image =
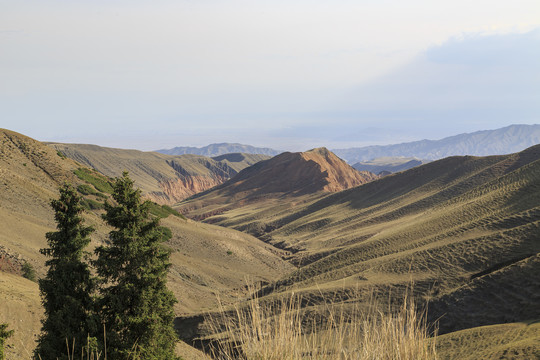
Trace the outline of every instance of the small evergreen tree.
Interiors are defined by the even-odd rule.
[[[5,344],[5,340],[6,340],[13,335],[14,331],[15,330],[7,330],[8,324],[0,324],[0,360],[4,360],[5,359],[4,348]]]
[[[42,330],[34,355],[43,359],[67,359],[66,340],[71,344],[75,341],[75,345],[82,347],[87,341],[87,336],[94,336],[98,330],[93,313],[93,293],[95,289],[95,281],[91,275],[88,264],[84,262],[83,258],[87,253],[83,250],[90,242],[89,235],[94,229],[83,224],[81,200],[72,186],[65,184],[60,190],[60,199],[51,201],[51,205],[55,212],[55,218],[57,225],[57,231],[46,233],[49,248],[41,249],[41,253],[51,258],[44,263],[49,267],[46,277],[38,281],[46,317],[42,320]]]
[[[134,189],[132,181],[124,171],[123,176],[115,180],[113,197],[118,205],[105,204],[106,213],[103,217],[107,223],[116,229],[109,233],[109,244],[96,249],[97,258],[95,265],[99,275],[108,286],[101,289],[101,317],[105,322],[107,334],[107,352],[113,359],[127,359],[135,353],[141,358],[151,360],[167,360],[175,358],[174,351],[176,336],[173,326],[174,315],[173,306],[176,301],[175,296],[166,288],[166,276],[169,265],[169,252],[162,245],[163,237],[158,227],[159,219],[149,219],[149,201],[141,202],[141,191]]]

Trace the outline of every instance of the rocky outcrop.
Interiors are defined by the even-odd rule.
[[[225,182],[228,178],[224,176],[217,176],[213,177],[203,176],[186,176],[173,179],[169,179],[159,182],[159,186],[163,189],[161,192],[154,191],[147,194],[147,197],[153,201],[160,204],[173,204],[183,200],[193,195],[212,188]]]

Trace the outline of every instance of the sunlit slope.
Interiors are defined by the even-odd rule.
[[[172,250],[171,258],[172,266],[169,273],[169,286],[180,302],[175,307],[177,315],[194,313],[214,309],[218,301],[218,296],[223,303],[230,303],[245,295],[245,282],[247,277],[256,282],[269,283],[294,270],[293,266],[281,259],[280,251],[247,234],[213,225],[183,220],[176,217],[171,216],[161,221],[163,225],[169,227],[173,233],[173,237],[168,243]]]
[[[36,270],[39,278],[45,274],[45,257],[38,252],[47,246],[45,233],[55,230],[54,214],[49,204],[51,199],[58,198],[58,187],[65,182],[91,190],[95,195],[84,195],[84,199],[98,205],[111,196],[106,192],[99,191],[94,184],[96,179],[106,183],[108,179],[86,168],[85,173],[92,182],[87,182],[74,174],[81,166],[70,159],[62,157],[52,148],[23,135],[0,129],[0,236],[0,323],[8,322],[16,332],[16,337],[7,343],[15,345],[10,352],[10,359],[28,359],[33,350],[35,336],[39,330],[42,311],[37,284],[22,277],[21,266],[28,261]],[[251,277],[254,281],[271,282],[291,271],[294,267],[281,259],[279,251],[252,236],[230,229],[188,221],[176,216],[170,216],[160,221],[171,229],[172,237],[167,244],[172,250],[168,285],[180,302],[174,306],[176,315],[183,315],[207,310],[216,306],[218,296],[227,304],[245,292],[244,277]],[[85,213],[86,224],[94,226],[97,231],[91,235],[92,242],[89,251],[103,243],[111,229],[100,219],[104,211],[98,207]]]
[[[50,146],[85,166],[93,168],[105,175],[112,177],[120,176],[123,171],[128,171],[138,185],[149,198],[159,203],[171,204],[197,193],[206,190],[222,183],[245,168],[269,157],[264,155],[244,154],[231,154],[223,155],[216,159],[198,155],[183,155],[175,156],[158,153],[102,147],[94,145],[74,144],[63,144],[51,143]]]

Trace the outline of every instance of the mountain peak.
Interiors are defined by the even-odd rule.
[[[318,147],[320,148],[315,148],[307,151],[304,153],[314,153],[319,154],[325,156],[330,155],[328,154],[332,152],[325,147]]]
[[[309,151],[297,153],[286,152],[256,164],[243,170],[234,177],[220,186],[188,201],[182,211],[187,212],[188,216],[193,216],[197,218],[205,218],[215,213],[215,208],[223,205],[229,207],[238,207],[247,202],[254,202],[291,196],[297,196],[328,192],[337,192],[357,186],[379,178],[375,174],[368,172],[359,172],[325,148],[317,148]],[[208,204],[212,204],[213,210],[204,209]],[[191,209],[196,211],[191,213]]]

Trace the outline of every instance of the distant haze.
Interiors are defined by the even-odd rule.
[[[406,143],[382,146],[371,146],[360,148],[338,149],[332,150],[339,156],[352,163],[383,157],[391,157],[395,156],[414,157],[421,159],[434,160],[456,155],[469,155],[480,156],[508,154],[521,151],[531,146],[540,144],[540,125],[513,125],[502,129],[480,131],[452,136],[439,140],[424,140]]]
[[[175,155],[192,154],[212,157],[232,153],[239,153],[260,154],[274,156],[282,152],[283,151],[276,150],[269,148],[260,148],[252,146],[235,143],[234,144],[226,143],[221,143],[219,144],[211,144],[207,146],[199,148],[195,147],[176,147],[172,149],[165,149],[157,150],[157,152],[170,155]]]
[[[0,126],[45,141],[89,143],[105,146],[146,150],[186,146],[199,147],[212,143],[246,143],[262,147],[298,151],[318,147],[343,148],[441,138],[458,133],[497,128],[516,123],[531,124],[540,122],[540,1],[534,0],[426,1],[279,0],[139,1],[35,1],[0,0]]]

